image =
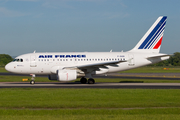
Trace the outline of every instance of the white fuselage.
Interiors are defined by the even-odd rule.
[[[169,58],[169,56],[158,58],[146,59],[150,56],[161,55],[165,55],[163,54],[155,54],[149,53],[151,54],[143,53],[122,52],[70,52],[59,52],[55,53],[32,53],[26,54],[16,57],[15,61],[11,62],[10,63],[6,65],[6,70],[7,70],[14,73],[25,74],[41,74],[39,75],[45,74],[43,75],[56,74],[57,69],[62,69],[70,67],[82,66],[85,65],[85,66],[95,64],[104,63],[112,61],[122,61],[116,65],[106,65],[105,69],[101,68],[101,70],[94,73],[95,74],[102,74],[112,72],[122,71],[135,68],[146,65],[159,62],[160,61],[165,60]]]

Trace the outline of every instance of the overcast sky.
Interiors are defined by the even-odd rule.
[[[35,50],[38,52],[82,52],[86,51],[93,52],[95,51],[100,52],[106,52],[111,50],[116,51],[127,51],[133,48],[159,16],[167,16],[167,22],[160,52],[171,54],[175,52],[180,52],[180,0],[0,0],[0,50],[1,54],[7,54],[14,56],[32,52]]]

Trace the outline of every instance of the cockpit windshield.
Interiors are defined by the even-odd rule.
[[[23,62],[23,59],[22,59],[17,58],[12,61],[14,62]]]

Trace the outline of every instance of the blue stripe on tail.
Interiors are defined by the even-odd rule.
[[[140,46],[138,49],[147,49],[151,47],[156,40],[157,37],[158,39],[158,37],[164,30],[164,25],[165,27],[167,17],[165,17],[167,16],[163,17],[153,30],[151,32]]]

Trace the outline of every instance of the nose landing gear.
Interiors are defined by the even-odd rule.
[[[35,74],[30,74],[32,77],[30,83],[32,85],[36,84],[35,83]]]

